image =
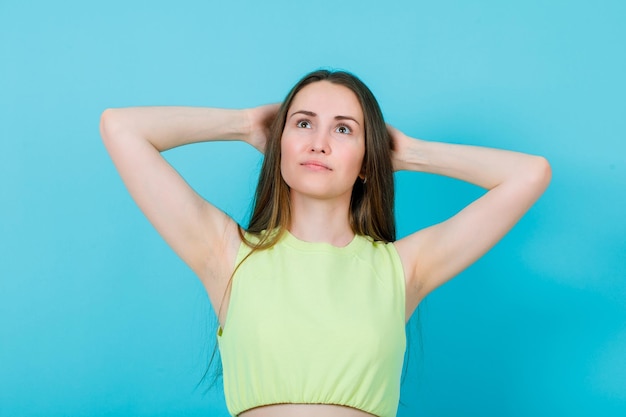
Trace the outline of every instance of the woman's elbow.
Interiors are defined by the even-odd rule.
[[[119,130],[119,118],[116,109],[109,108],[103,111],[100,118],[100,133],[102,139],[105,143],[109,141],[115,136],[115,132]]]
[[[545,157],[541,156],[534,156],[531,169],[528,170],[529,178],[532,184],[542,193],[548,186],[551,180],[552,176],[552,171],[551,166],[549,162]]]
[[[103,111],[100,120],[100,131],[101,137],[106,147],[110,148],[118,143],[120,144],[128,142],[129,138],[136,137],[132,120],[126,109],[120,108],[110,108]]]

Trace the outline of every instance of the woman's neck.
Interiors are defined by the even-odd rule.
[[[348,203],[331,200],[321,200],[303,197],[299,197],[291,200],[291,223],[289,227],[290,233],[300,240],[311,242],[323,242],[328,243],[334,246],[341,247],[348,245],[354,239],[354,233],[349,222],[349,201]]]

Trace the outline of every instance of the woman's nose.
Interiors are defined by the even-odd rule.
[[[330,150],[329,141],[326,133],[319,133],[314,135],[311,142],[310,147],[310,151],[317,153],[329,154]]]

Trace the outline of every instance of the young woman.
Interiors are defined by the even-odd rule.
[[[378,104],[370,91],[357,77],[345,72],[316,71],[302,78],[282,104],[239,110],[170,107],[109,109],[102,114],[101,131],[107,149],[136,203],[175,252],[190,266],[204,284],[219,321],[218,341],[223,362],[225,395],[230,414],[248,417],[281,416],[395,416],[398,406],[401,370],[405,347],[404,325],[424,297],[463,270],[491,248],[521,217],[544,191],[550,180],[550,167],[545,158],[502,150],[432,142],[412,138],[385,124]],[[213,140],[243,140],[265,154],[250,224],[245,230],[195,192],[159,153],[180,145]],[[393,210],[393,170],[428,172],[456,178],[484,187],[488,192],[448,220],[396,240]]]

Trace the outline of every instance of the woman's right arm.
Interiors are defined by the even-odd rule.
[[[213,302],[220,299],[233,268],[236,252],[240,242],[236,224],[231,218],[198,195],[159,153],[178,146],[199,142],[215,140],[244,140],[262,151],[267,133],[267,127],[275,115],[277,106],[271,105],[247,110],[232,110],[208,108],[168,107],[148,107],[113,109],[106,110],[101,116],[101,133],[105,146],[131,195],[145,215],[174,251],[190,266],[203,282]]]

